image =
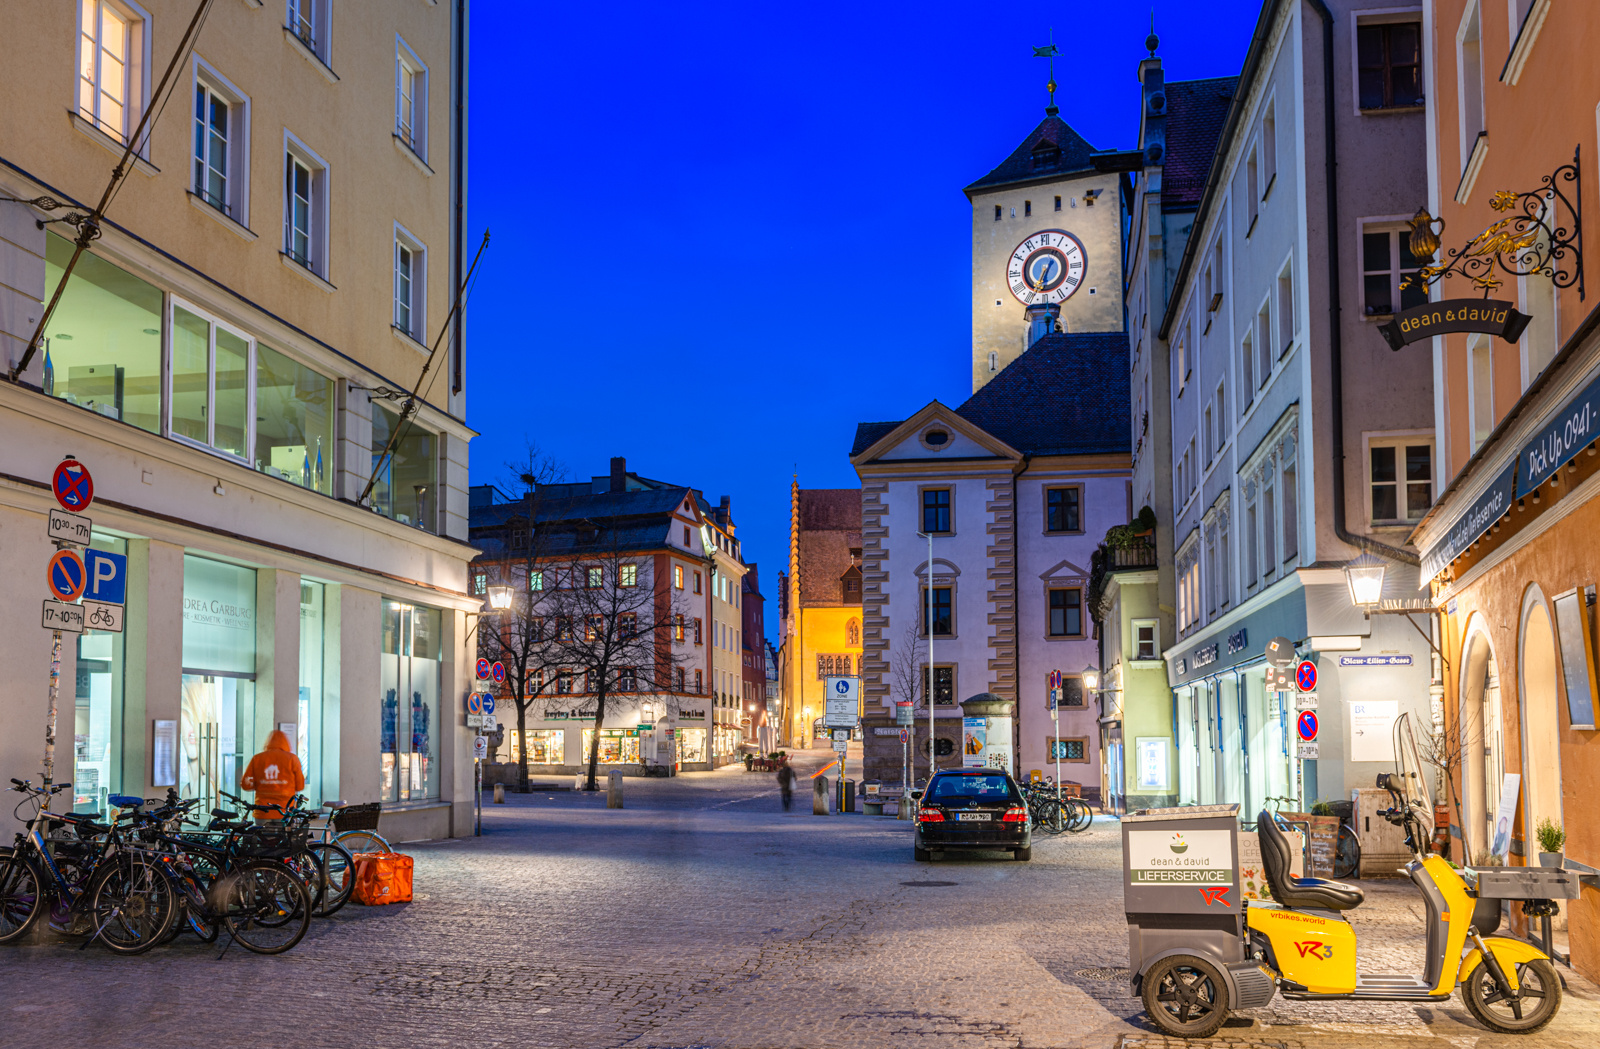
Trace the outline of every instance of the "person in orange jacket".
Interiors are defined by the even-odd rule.
[[[268,734],[264,750],[253,757],[240,779],[240,788],[256,792],[256,804],[287,806],[296,793],[303,790],[306,781],[299,759],[293,752],[288,739],[282,731],[275,729]],[[278,812],[256,812],[259,820],[274,820],[283,818]]]

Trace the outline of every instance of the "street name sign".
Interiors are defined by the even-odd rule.
[[[84,623],[88,628],[109,633],[123,633],[124,609],[123,604],[115,604],[85,600],[81,606]]]
[[[82,605],[64,603],[46,599],[43,603],[41,626],[48,629],[81,634],[84,630],[84,610]]]
[[[82,546],[88,546],[92,533],[92,520],[85,516],[51,508],[48,514],[48,539],[58,542],[67,542]]]

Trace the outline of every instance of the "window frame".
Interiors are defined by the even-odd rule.
[[[949,631],[942,633],[934,630],[932,636],[937,639],[954,639],[958,637],[956,586],[955,581],[941,582],[936,576],[932,588],[934,592],[932,599],[937,603],[937,591],[944,590],[949,592]],[[930,590],[925,577],[919,581],[919,612],[918,629],[920,638],[927,638],[931,627],[937,625],[937,620],[930,616]]]
[[[935,484],[918,486],[917,507],[919,514],[917,533],[923,535],[947,536],[956,534],[954,513],[955,503],[954,496],[955,486],[948,484]],[[942,492],[946,494],[948,504],[945,508],[948,529],[929,532],[925,527],[927,519],[927,495],[932,492]],[[938,508],[934,507],[936,514]]]
[[[1130,662],[1139,662],[1162,661],[1160,638],[1160,623],[1158,618],[1130,619]],[[1152,654],[1148,656],[1141,655],[1139,631],[1148,626],[1152,632]]]
[[[618,587],[632,588],[637,586],[638,578],[638,566],[634,564],[623,564],[618,567]]]
[[[393,329],[420,345],[426,340],[427,310],[428,248],[399,222],[394,222],[394,277],[395,281]],[[411,263],[408,284],[407,317],[401,318],[400,273],[401,254],[404,250],[410,253]],[[402,319],[407,320],[406,326],[401,323]]]
[[[1042,489],[1044,535],[1080,535],[1085,533],[1084,520],[1084,507],[1085,485],[1080,482],[1067,484],[1046,484]],[[1078,518],[1078,528],[1051,529],[1051,514],[1050,497],[1052,493],[1072,491],[1077,492],[1076,511]]]
[[[1421,267],[1403,269],[1402,249],[1403,239],[1411,232],[1405,216],[1374,216],[1357,220],[1358,241],[1356,253],[1360,268],[1359,302],[1362,319],[1379,323],[1385,322],[1406,308],[1404,301],[1403,281]],[[1367,300],[1367,278],[1387,272],[1391,311],[1386,313],[1371,312]],[[1368,270],[1366,263],[1366,237],[1380,235],[1388,237],[1388,271]],[[1426,289],[1422,301],[1413,305],[1423,305],[1428,301]]]
[[[284,29],[294,42],[331,71],[332,0],[286,0]],[[307,40],[304,34],[306,27],[311,33],[311,39]],[[309,19],[303,13],[307,8],[311,11]]]
[[[208,63],[196,55],[193,60],[191,82],[194,92],[206,91],[209,97],[220,99],[228,107],[226,152],[227,184],[220,207],[197,181],[195,166],[202,161],[195,153],[192,139],[190,154],[190,193],[192,197],[243,227],[249,227],[250,181],[251,101],[249,97]],[[204,162],[210,167],[209,149]]]
[[[1292,252],[1279,271],[1274,284],[1273,295],[1273,314],[1276,358],[1281,361],[1293,348],[1298,334],[1298,318],[1295,306],[1294,262]]]
[[[326,161],[291,132],[284,130],[285,179],[282,198],[284,235],[279,249],[284,261],[328,282],[330,273],[328,226],[330,210],[331,169]],[[308,171],[307,223],[307,255],[303,260],[293,252],[294,212],[291,202],[293,191],[289,185],[287,168],[290,163],[297,163]]]
[[[168,333],[163,341],[162,380],[163,393],[162,416],[162,436],[188,446],[252,468],[256,428],[256,370],[257,340],[253,335],[207,310],[175,294],[168,294],[165,321]],[[206,442],[201,442],[173,430],[174,397],[173,336],[175,332],[175,312],[179,309],[208,322],[206,410]],[[217,333],[219,328],[246,342],[246,379],[244,456],[216,447],[216,383]]]
[[[1080,744],[1082,757],[1072,758],[1063,753],[1059,760],[1062,764],[1077,763],[1088,763],[1091,759],[1088,744],[1088,737],[1078,736],[1064,737],[1046,734],[1046,754],[1045,761],[1050,764],[1055,764],[1057,760],[1056,753],[1056,746],[1060,744],[1069,745],[1075,743]]]
[[[684,570],[682,564],[673,564],[673,585],[675,589],[682,590],[684,587]]]
[[[1426,107],[1427,74],[1426,70],[1427,38],[1424,33],[1424,9],[1420,6],[1384,10],[1356,11],[1351,21],[1350,40],[1351,103],[1354,114],[1358,116],[1388,113],[1404,113],[1417,111]],[[1361,103],[1361,30],[1408,23],[1416,23],[1420,45],[1418,67],[1418,81],[1423,90],[1424,99],[1421,103],[1402,105],[1387,104],[1365,109]],[[1393,98],[1392,64],[1389,60],[1389,48],[1385,43],[1385,98]]]
[[[1437,498],[1439,489],[1439,459],[1436,435],[1432,430],[1382,431],[1364,434],[1363,467],[1366,519],[1372,528],[1413,528],[1427,512]],[[1372,455],[1374,449],[1393,448],[1395,455],[1395,481],[1381,483],[1395,488],[1398,517],[1378,519],[1374,513],[1374,487],[1380,483],[1373,480]],[[1430,454],[1429,502],[1417,512],[1416,517],[1407,516],[1410,509],[1409,483],[1406,477],[1406,448],[1427,446]]]
[[[1080,640],[1086,637],[1085,621],[1087,617],[1087,610],[1085,606],[1085,588],[1081,586],[1048,586],[1046,590],[1045,611],[1046,638],[1051,641],[1070,640]],[[1066,630],[1070,623],[1069,617],[1072,607],[1070,600],[1065,595],[1077,593],[1078,632],[1073,633]],[[1063,594],[1061,611],[1063,632],[1055,632],[1056,594]]]
[[[959,663],[938,662],[931,664],[931,673],[929,663],[924,661],[919,664],[919,690],[925,709],[929,707],[928,698],[930,683],[933,690],[933,707],[957,707]],[[948,702],[940,702],[939,697],[941,691],[937,678],[939,671],[948,671],[950,679]]]
[[[395,112],[394,137],[421,160],[427,163],[430,73],[427,65],[401,36],[397,34],[395,54]],[[411,97],[410,134],[406,135],[404,85],[408,73],[412,78],[413,88]]]
[[[126,0],[93,0],[97,23],[90,37],[95,48],[93,90],[94,105],[86,112],[83,107],[83,48],[86,37],[83,22],[83,2],[75,3],[74,90],[71,112],[89,128],[114,140],[117,146],[124,147],[142,119],[150,100],[151,40],[153,36],[151,15],[141,7]],[[103,12],[108,7],[126,19],[128,34],[124,74],[121,126],[113,128],[100,118],[100,106],[103,93]],[[134,155],[148,162],[151,136],[148,128],[144,140],[135,146]]]

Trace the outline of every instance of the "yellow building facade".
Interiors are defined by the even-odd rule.
[[[782,725],[786,744],[801,748],[811,746],[824,712],[824,678],[831,676],[860,676],[862,643],[861,566],[861,509],[859,489],[801,489],[796,480],[791,487],[791,533],[788,572],[780,581],[780,675],[784,708]]]

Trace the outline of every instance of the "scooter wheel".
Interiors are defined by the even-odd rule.
[[[1151,1020],[1167,1034],[1187,1038],[1208,1038],[1218,1031],[1228,1016],[1229,1006],[1227,985],[1219,969],[1210,962],[1196,956],[1178,955],[1159,960],[1145,975],[1142,981],[1142,1001]]]
[[[1515,966],[1520,998],[1515,1005],[1500,995],[1494,979],[1484,964],[1477,965],[1462,988],[1462,994],[1469,1011],[1483,1025],[1496,1032],[1521,1034],[1534,1032],[1546,1026],[1554,1017],[1559,1009],[1562,995],[1561,983],[1553,965],[1545,959],[1537,959]]]

